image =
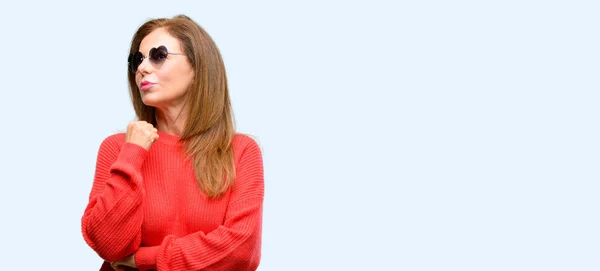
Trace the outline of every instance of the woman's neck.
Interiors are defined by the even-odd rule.
[[[169,134],[180,136],[183,134],[185,126],[185,122],[187,118],[183,108],[177,109],[170,108],[164,109],[156,109],[156,117],[157,127],[158,131]]]

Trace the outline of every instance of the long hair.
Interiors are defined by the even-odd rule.
[[[161,18],[150,20],[141,25],[132,38],[130,53],[138,52],[142,39],[158,28],[163,28],[171,35],[179,40],[183,51],[194,70],[194,78],[186,97],[187,109],[187,117],[183,133],[180,139],[183,143],[184,150],[193,163],[196,178],[202,191],[210,198],[219,197],[235,182],[235,171],[233,151],[233,139],[235,135],[235,129],[228,89],[225,67],[220,53],[217,46],[205,30],[190,18],[184,15],[177,15],[170,19],[166,18]],[[156,126],[155,108],[144,104],[135,81],[135,75],[128,71],[128,79],[131,98],[137,118],[148,122]]]

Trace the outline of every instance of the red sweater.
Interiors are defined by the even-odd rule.
[[[264,185],[262,157],[259,147],[253,139],[244,135],[236,135],[233,144],[237,177],[235,185],[219,199],[209,199],[200,191],[190,159],[186,159],[178,136],[159,132],[159,139],[147,150],[140,146],[125,142],[125,133],[108,136],[100,146],[97,159],[94,180],[88,203],[82,218],[82,233],[87,244],[105,261],[100,270],[113,270],[109,263],[135,253],[135,261],[139,270],[254,270],[258,267],[261,255],[261,238]]]

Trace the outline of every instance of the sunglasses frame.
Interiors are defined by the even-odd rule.
[[[182,53],[175,53],[169,52],[165,45],[160,45],[160,46],[151,48],[149,52],[149,56],[144,56],[143,53],[139,52],[139,51],[135,53],[130,54],[128,58],[128,70],[133,74],[137,74],[139,66],[141,65],[146,58],[150,58],[149,59],[152,65],[160,67],[164,62],[166,60],[166,56],[164,59],[158,59],[153,57],[154,54],[160,50],[165,52],[167,56],[170,55],[186,55]],[[136,63],[132,63],[137,54],[141,55],[141,59],[139,63],[134,67],[132,66]]]

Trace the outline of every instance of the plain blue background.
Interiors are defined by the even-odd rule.
[[[146,19],[185,14],[196,20],[215,40],[225,60],[238,131],[255,135],[264,154],[266,192],[264,214],[262,270],[599,270],[599,128],[599,5],[597,1],[113,1],[89,3],[84,1],[2,1],[0,5],[0,167],[1,261],[3,270],[98,270],[101,260],[83,241],[79,223],[89,195],[98,146],[105,137],[122,129],[134,118],[126,83],[126,59],[132,34]]]

